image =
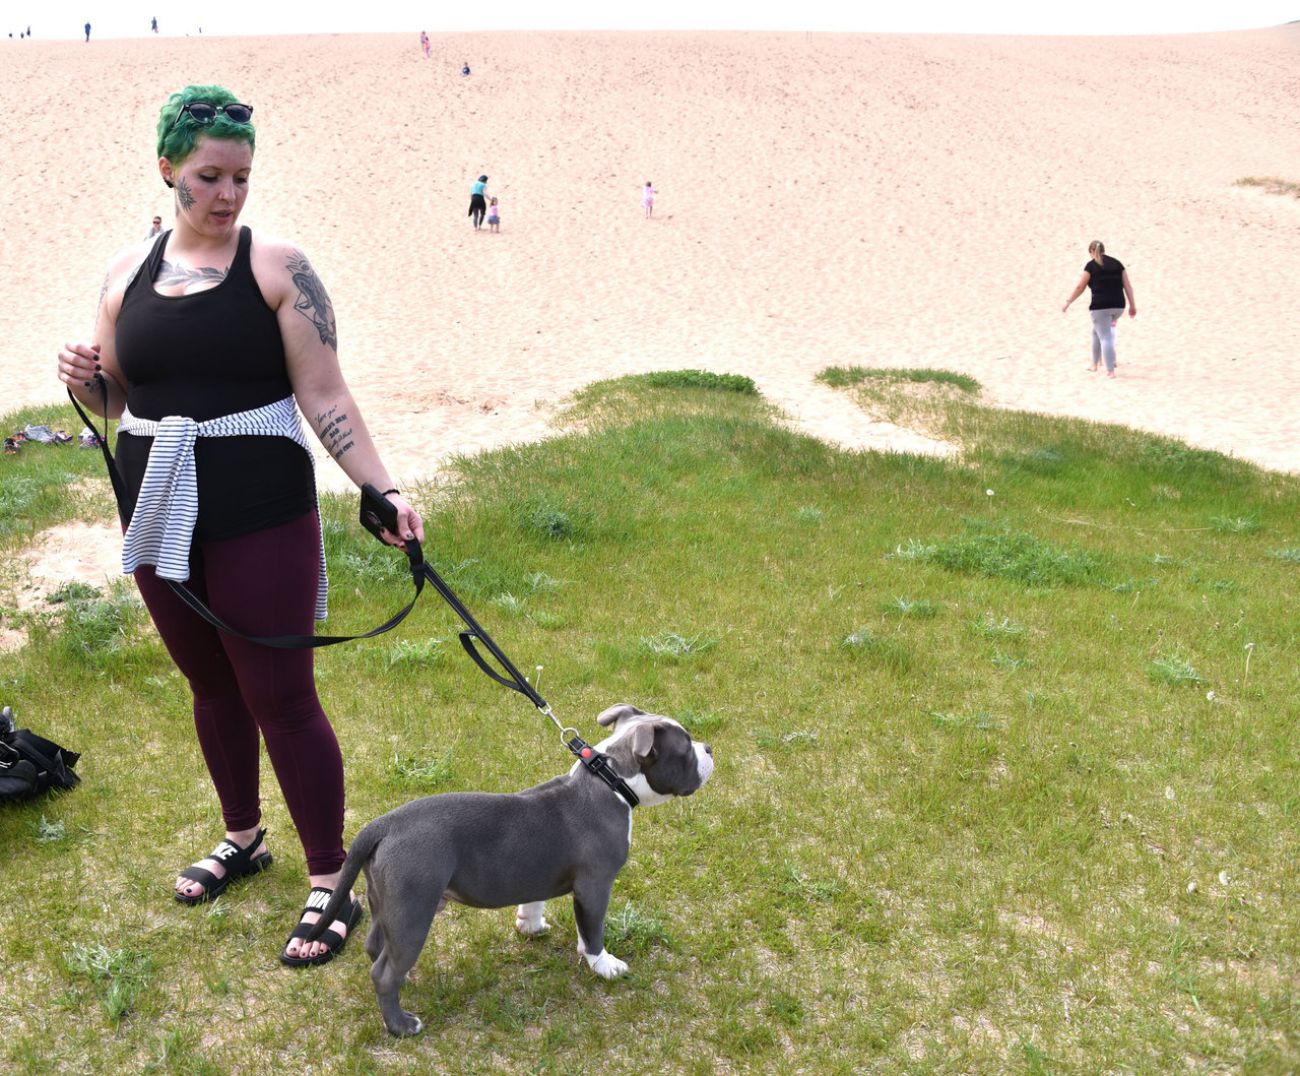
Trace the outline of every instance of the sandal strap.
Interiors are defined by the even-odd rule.
[[[196,882],[202,885],[205,891],[211,891],[213,887],[224,882],[225,878],[219,878],[208,870],[196,864],[186,868],[180,872],[180,877]]]
[[[260,827],[254,837],[246,847],[241,847],[228,839],[223,839],[206,858],[214,859],[225,867],[227,874],[236,876],[245,873],[252,858],[252,854],[266,836],[266,830]]]
[[[311,889],[302,914],[309,912],[323,913],[334,893],[333,889],[318,886]]]

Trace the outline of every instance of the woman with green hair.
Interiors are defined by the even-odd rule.
[[[58,375],[82,404],[119,421],[117,467],[122,481],[123,571],[133,575],[168,651],[190,683],[197,736],[221,806],[226,835],[209,857],[182,871],[175,885],[176,900],[192,905],[220,896],[237,879],[258,874],[272,863],[261,822],[257,753],[262,738],[305,852],[312,889],[303,915],[280,956],[295,965],[324,963],[340,951],[362,914],[355,899],[317,942],[302,941],[332,893],[343,859],[343,765],[337,741],[316,694],[311,649],[272,649],[213,629],[185,605],[169,584],[182,582],[223,620],[249,636],[308,634],[325,613],[326,577],[313,467],[298,411],[351,481],[384,490],[399,512],[392,544],[423,537],[422,519],[393,486],[340,370],[333,305],[313,267],[299,247],[238,225],[249,190],[255,146],[254,109],[220,86],[188,86],[163,104],[157,128],[158,173],[175,198],[175,225],[156,239],[125,248],[110,261],[91,339],[67,344],[58,354]]]

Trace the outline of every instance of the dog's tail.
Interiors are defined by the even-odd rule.
[[[387,832],[388,826],[380,819],[376,819],[362,829],[351,845],[333,894],[321,913],[320,917],[304,940],[308,942],[318,939],[340,915],[349,898],[352,887],[362,869],[372,856]]]

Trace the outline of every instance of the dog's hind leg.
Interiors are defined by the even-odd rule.
[[[372,962],[378,959],[383,947],[383,909],[382,886],[376,884],[368,863],[363,869],[366,877],[367,885],[365,896],[371,917],[371,923],[364,946],[366,952]]]
[[[515,929],[520,933],[526,935],[536,935],[549,930],[549,925],[544,916],[545,901],[538,901],[519,905],[517,909],[515,921]]]
[[[414,907],[394,903],[388,907],[384,927],[384,946],[371,968],[371,977],[386,1028],[395,1036],[416,1035],[424,1026],[417,1016],[402,1009],[399,1002],[399,992],[424,945],[436,913],[442,907],[443,901],[421,902]]]

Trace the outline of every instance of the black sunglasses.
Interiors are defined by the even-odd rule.
[[[173,127],[179,124],[181,117],[187,113],[197,122],[205,125],[214,121],[218,113],[223,113],[228,119],[237,124],[246,124],[250,122],[253,111],[253,106],[240,103],[231,103],[223,105],[216,105],[202,101],[195,101],[184,104],[179,111]]]

